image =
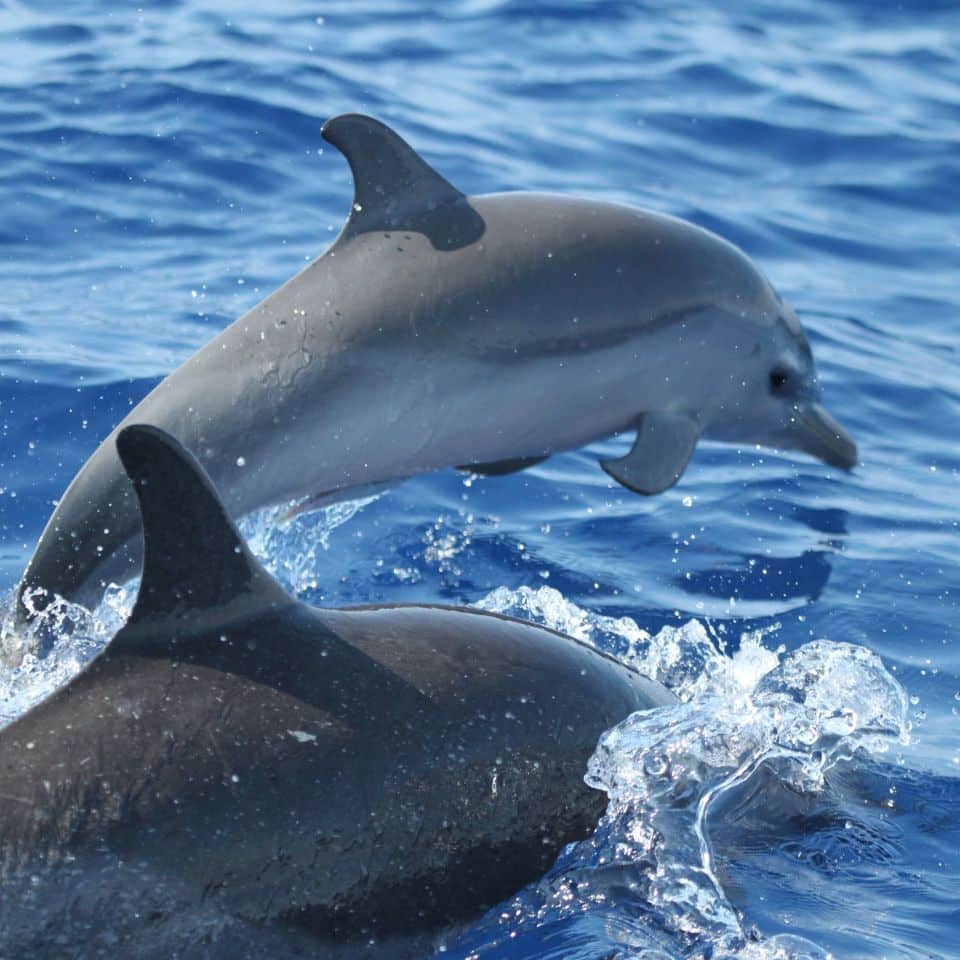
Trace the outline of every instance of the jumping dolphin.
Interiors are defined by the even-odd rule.
[[[505,473],[629,428],[637,437],[628,455],[601,463],[613,479],[645,495],[662,491],[678,481],[700,436],[802,449],[831,464],[850,469],[858,461],[855,443],[821,406],[811,351],[795,314],[741,250],[702,228],[666,215],[605,202],[529,193],[467,197],[438,174],[393,131],[370,117],[346,114],[326,122],[321,135],[345,154],[354,176],[355,200],[343,230],[327,252],[213,340],[155,388],[122,422],[162,426],[198,455],[234,518],[267,505],[309,497],[314,504],[439,468],[465,465],[480,473]],[[136,573],[137,512],[110,435],[81,469],[54,512],[21,581],[18,596],[34,587],[92,606],[111,578],[121,582]]]
[[[288,941],[318,958],[338,943],[355,957],[370,939],[429,935],[473,918],[545,872],[564,844],[590,834],[607,799],[584,783],[585,764],[602,732],[632,712],[675,702],[669,691],[583,643],[535,625],[491,614],[445,607],[399,606],[319,610],[290,598],[250,554],[199,464],[170,436],[152,427],[130,426],[117,434],[117,452],[140,500],[144,532],[143,577],[132,616],[101,654],[63,688],[0,733],[0,955],[39,958],[83,954],[117,956],[277,956]]]

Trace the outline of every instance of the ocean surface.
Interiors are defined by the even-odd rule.
[[[322,120],[345,111],[366,111],[390,123],[463,191],[538,190],[616,200],[684,216],[740,244],[795,306],[811,338],[827,405],[859,441],[862,464],[848,475],[799,455],[702,442],[677,488],[647,500],[613,485],[595,461],[626,450],[630,437],[613,438],[504,479],[449,472],[419,477],[378,498],[282,523],[269,511],[244,522],[259,554],[304,599],[321,604],[387,601],[465,602],[532,618],[586,638],[667,681],[682,698],[672,713],[632,718],[606,735],[585,774],[612,799],[595,838],[565,852],[553,872],[444,947],[448,958],[960,958],[960,170],[960,6],[952,2],[734,2],[719,4],[509,0],[274,2],[63,0],[57,3],[0,1],[0,587],[14,586],[55,502],[79,467],[129,407],[222,328],[322,252],[339,229],[353,197],[346,162],[318,136]],[[118,588],[84,631],[65,636],[47,658],[0,672],[0,714],[9,720],[72,674],[118,623],[130,594]]]

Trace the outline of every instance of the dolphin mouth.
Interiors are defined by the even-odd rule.
[[[812,403],[799,409],[791,432],[793,440],[797,447],[826,463],[847,470],[853,469],[858,464],[858,451],[857,444],[842,426],[818,403]]]

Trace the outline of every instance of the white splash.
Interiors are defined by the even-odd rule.
[[[137,595],[139,578],[122,585],[110,584],[94,611],[56,595],[51,603],[41,604],[45,590],[28,591],[23,600],[32,616],[26,627],[13,626],[15,595],[12,591],[3,607],[3,625],[0,631],[0,729],[74,677],[127,621]],[[358,500],[339,502],[311,512],[300,512],[301,500],[259,511],[241,520],[238,526],[256,556],[291,591],[298,594],[315,588],[318,551],[327,549],[331,533],[382,494]]]
[[[509,589],[501,586],[476,603],[478,608],[533,621],[578,639],[615,656],[627,666],[662,683],[684,702],[703,695],[711,689],[720,694],[751,686],[777,663],[777,652],[767,649],[761,640],[777,628],[750,633],[741,638],[741,647],[734,658],[722,657],[723,643],[712,638],[702,623],[692,620],[679,627],[665,626],[653,637],[629,617],[611,618],[583,609],[565,598],[558,590],[550,587]]]
[[[678,704],[632,715],[603,736],[588,766],[587,782],[608,794],[610,805],[593,838],[568,850],[557,869],[533,890],[522,893],[498,921],[514,932],[528,922],[539,926],[576,916],[614,910],[616,956],[644,959],[704,956],[760,960],[801,960],[828,956],[803,938],[781,936],[758,941],[748,938],[715,873],[707,823],[712,804],[767,762],[794,791],[820,791],[828,768],[862,750],[882,754],[892,743],[908,741],[907,694],[869,649],[820,639],[789,653],[766,649],[759,634],[744,635],[734,656],[726,656],[697,621],[649,635],[628,618],[614,619],[586,612],[550,588],[495,591],[477,605],[487,610],[522,614],[593,644],[603,638],[603,648],[618,650],[623,661],[666,684],[680,698]]]
[[[94,612],[57,596],[45,606],[37,604],[45,591],[26,591],[23,601],[33,616],[26,627],[14,629],[10,626],[16,600],[14,591],[10,594],[4,607],[2,655],[0,659],[0,728],[12,721],[72,678],[100,651],[127,619],[136,596],[138,580],[124,586],[110,584]]]
[[[301,512],[303,501],[297,501],[256,511],[241,520],[238,525],[240,532],[253,552],[270,572],[289,590],[297,595],[318,589],[317,573],[319,553],[328,549],[331,534],[383,494],[379,493],[361,499],[342,501],[308,512]]]

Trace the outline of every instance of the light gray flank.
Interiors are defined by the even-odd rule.
[[[837,467],[854,467],[858,450],[848,434],[822,409],[810,347],[795,316],[743,251],[704,229],[670,216],[611,203],[534,193],[465,196],[437,173],[393,131],[370,117],[347,115],[328,121],[322,135],[345,154],[355,177],[355,204],[332,248],[225,330],[155,388],[122,422],[159,425],[198,455],[234,518],[267,505],[307,496],[314,505],[426,471],[457,466],[498,474],[633,428],[638,438],[630,454],[602,465],[620,484],[645,494],[659,493],[679,480],[700,436],[803,450]],[[120,582],[136,572],[138,515],[111,434],[91,457],[65,493],[42,536],[21,583],[91,605],[111,578]]]

